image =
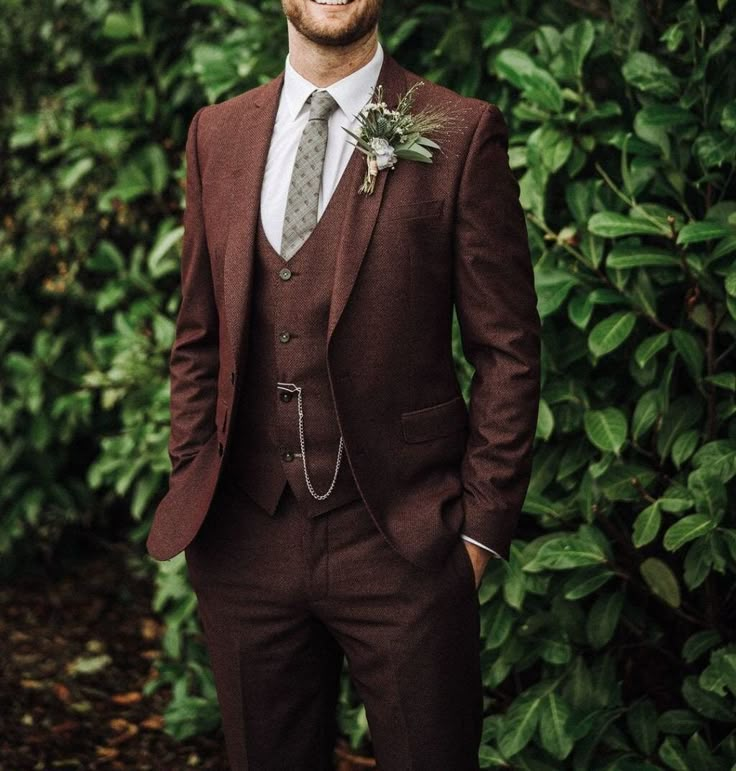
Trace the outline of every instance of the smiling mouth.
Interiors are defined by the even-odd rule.
[[[355,0],[311,0],[311,2],[322,5],[344,5],[351,4]]]

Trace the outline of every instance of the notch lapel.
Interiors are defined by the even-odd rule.
[[[246,321],[249,317],[252,287],[254,252],[260,205],[260,194],[284,76],[283,71],[265,85],[255,100],[244,106],[233,132],[231,152],[232,162],[228,232],[224,253],[223,288],[226,323],[233,350],[234,361],[240,361],[241,350],[246,338]]]
[[[348,192],[337,251],[327,334],[328,346],[351,293],[368,246],[383,199],[386,183],[391,170],[378,171],[374,191],[370,196],[357,192],[367,168],[364,154],[355,147],[344,174],[350,174],[348,180],[352,187]],[[403,69],[389,53],[384,50],[384,58],[377,82],[383,85],[384,98],[390,108],[395,107],[399,96],[405,91],[406,81]],[[348,141],[355,141],[346,134]]]

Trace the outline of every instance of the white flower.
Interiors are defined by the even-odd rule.
[[[394,148],[385,138],[377,137],[370,140],[370,146],[371,150],[375,156],[376,162],[379,170],[381,170],[394,166],[397,160]]]

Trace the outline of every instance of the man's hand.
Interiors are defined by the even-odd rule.
[[[470,558],[473,566],[475,576],[476,588],[477,590],[488,562],[491,559],[492,555],[488,550],[481,548],[470,542],[463,540],[463,543]]]

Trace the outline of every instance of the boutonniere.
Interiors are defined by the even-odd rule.
[[[448,117],[440,107],[428,107],[416,113],[411,112],[415,89],[425,83],[417,80],[399,100],[395,109],[389,109],[383,97],[383,85],[377,85],[370,100],[356,116],[360,126],[358,135],[343,126],[343,129],[355,139],[355,145],[366,156],[367,168],[359,193],[373,194],[377,172],[387,169],[393,169],[399,159],[412,160],[432,164],[432,150],[441,149],[439,145],[424,135],[445,127]]]

